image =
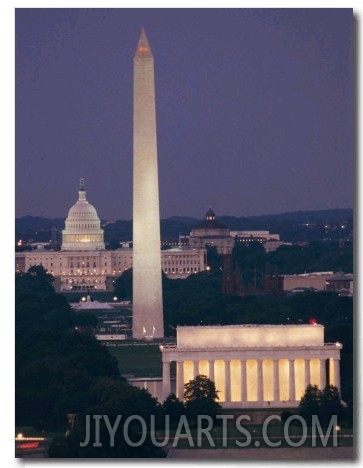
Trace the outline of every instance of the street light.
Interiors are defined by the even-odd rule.
[[[341,428],[338,424],[335,428],[337,433],[337,446],[339,446],[339,433],[341,429]]]

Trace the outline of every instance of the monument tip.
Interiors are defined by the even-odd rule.
[[[152,57],[152,54],[150,46],[144,28],[142,28],[141,32],[136,51],[135,57],[140,58],[148,58]]]

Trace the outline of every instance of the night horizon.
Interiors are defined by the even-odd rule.
[[[264,213],[252,215],[236,215],[232,214],[216,213],[216,218],[226,218],[247,219],[260,218],[271,217],[271,218],[283,216],[291,214],[306,213],[311,213],[312,215],[315,213],[327,212],[354,211],[354,208],[348,208],[339,208],[308,210],[300,210],[284,212],[272,213]],[[198,221],[203,219],[205,215],[206,210],[199,216],[179,215],[179,214],[167,216],[168,217],[161,217],[159,221],[165,221],[171,219],[177,218],[194,220]],[[52,220],[66,219],[66,215],[64,216],[41,216],[29,214],[20,216],[16,216],[15,220],[29,217],[30,218],[40,218]],[[107,218],[100,216],[101,222],[132,222],[132,216],[129,218]],[[208,209],[210,208],[213,209],[213,207],[209,206]]]
[[[70,207],[76,201],[80,177],[85,177],[87,197],[102,219],[132,219],[132,102],[133,58],[141,28],[145,28],[155,60],[156,101],[161,219],[177,216],[201,218],[210,206],[218,216],[248,216],[331,209],[351,209],[353,205],[353,13],[351,9],[184,9],[156,11],[152,9],[18,9],[16,17],[16,217],[33,216],[65,218]]]

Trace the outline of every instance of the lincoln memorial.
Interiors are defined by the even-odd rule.
[[[239,325],[217,326],[185,326],[177,328],[177,344],[160,346],[163,364],[163,394],[164,400],[171,392],[170,379],[170,363],[176,361],[176,394],[179,399],[183,400],[184,384],[199,374],[205,375],[215,382],[219,397],[219,403],[224,407],[296,407],[309,384],[316,385],[321,389],[330,383],[340,389],[340,357],[341,343],[324,343],[324,327],[318,324],[308,325]]]

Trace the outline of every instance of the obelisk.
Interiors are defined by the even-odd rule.
[[[154,59],[145,32],[142,30],[134,59],[134,86],[133,147],[133,339],[147,339],[164,337],[163,318],[160,231],[157,147],[154,72]]]

